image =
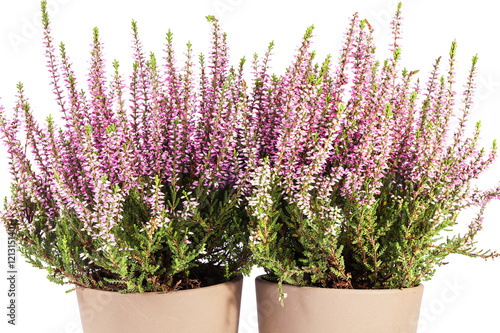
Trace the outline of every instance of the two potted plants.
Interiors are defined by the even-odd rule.
[[[176,67],[171,33],[167,34],[164,63],[144,54],[134,22],[132,26],[135,53],[130,86],[122,78],[117,61],[111,78],[105,77],[101,42],[95,29],[87,94],[73,73],[63,44],[57,56],[50,31],[45,2],[42,2],[44,32],[51,82],[63,117],[61,127],[50,117],[45,126],[38,124],[20,84],[17,105],[10,120],[2,113],[0,126],[10,154],[13,179],[12,194],[1,220],[14,234],[22,252],[31,264],[48,270],[51,281],[76,286],[85,331],[96,332],[156,330],[236,332],[241,289],[239,274],[247,272],[253,259],[269,273],[257,281],[260,332],[349,331],[412,331],[416,327],[423,280],[429,278],[450,252],[487,258],[498,253],[475,251],[474,237],[481,226],[481,215],[487,202],[498,195],[498,189],[485,192],[474,190],[472,181],[495,159],[495,146],[490,155],[476,148],[479,127],[472,138],[464,139],[464,129],[472,97],[476,57],[473,61],[458,131],[446,141],[454,106],[454,62],[456,46],[453,42],[446,78],[438,77],[438,60],[425,89],[411,80],[415,72],[399,70],[399,8],[394,21],[393,57],[382,64],[375,62],[370,23],[353,16],[338,65],[333,70],[330,57],[318,66],[310,49],[312,28],[308,29],[294,62],[284,75],[268,75],[268,63],[272,44],[261,63],[254,59],[255,79],[247,95],[242,65],[236,70],[228,67],[226,40],[213,16],[213,48],[207,62],[201,57],[198,84],[190,45],[182,68]],[[481,210],[465,235],[438,239],[439,234],[454,226],[459,210],[477,204]],[[26,127],[27,152],[23,150],[22,127]],[[357,307],[351,315],[347,314],[347,306],[345,302]],[[147,329],[144,322],[156,322]]]
[[[207,17],[212,25],[212,48],[208,58],[199,57],[201,72],[198,83],[191,46],[187,45],[186,60],[178,67],[172,43],[172,33],[167,33],[164,63],[157,62],[155,55],[145,55],[141,44],[136,23],[132,22],[134,57],[130,85],[123,79],[118,62],[113,62],[114,74],[106,77],[103,49],[98,30],[94,30],[89,73],[81,82],[75,76],[63,43],[57,52],[51,33],[46,1],[42,1],[43,36],[51,81],[62,120],[60,127],[50,116],[44,125],[38,122],[21,84],[18,85],[17,103],[10,120],[2,108],[0,119],[2,137],[8,149],[13,180],[11,197],[2,213],[2,223],[13,233],[20,251],[31,265],[47,270],[49,281],[76,286],[84,332],[125,332],[194,331],[237,332],[243,273],[249,271],[248,218],[241,206],[244,202],[239,186],[240,166],[244,161],[236,120],[241,116],[245,86],[241,68],[229,68],[226,39],[214,17]]]
[[[416,332],[423,287],[420,282],[432,278],[436,267],[445,264],[447,255],[454,253],[483,258],[497,258],[498,252],[476,250],[474,238],[481,227],[484,208],[490,200],[499,196],[500,188],[483,191],[476,188],[473,181],[496,159],[496,143],[489,152],[477,148],[480,126],[478,122],[472,137],[465,137],[466,122],[472,102],[477,56],[473,57],[461,106],[456,105],[454,69],[456,45],[453,41],[444,77],[439,74],[440,58],[436,62],[425,87],[412,79],[416,71],[400,70],[400,5],[392,22],[393,39],[391,58],[382,63],[377,62],[369,23],[354,16],[350,22],[338,64],[334,68],[329,57],[321,64],[314,64],[314,53],[310,50],[312,27],[308,29],[291,66],[278,79],[262,81],[270,93],[261,95],[264,104],[276,107],[258,109],[265,115],[256,137],[267,144],[267,150],[260,150],[250,184],[249,212],[252,228],[251,245],[256,261],[268,274],[256,280],[260,332]],[[474,205],[480,209],[464,234],[453,233],[459,212]],[[452,132],[450,122],[458,110],[458,127]]]

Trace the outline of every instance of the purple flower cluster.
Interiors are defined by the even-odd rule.
[[[155,176],[161,180],[161,186],[173,185],[177,190],[182,185],[178,183],[181,174],[188,174],[190,178],[186,189],[193,189],[200,185],[212,187],[215,191],[235,184],[242,160],[234,152],[238,142],[237,119],[242,111],[241,100],[245,89],[242,74],[229,67],[226,40],[215,18],[209,18],[213,23],[213,41],[208,67],[201,56],[201,76],[195,77],[191,45],[188,44],[185,65],[179,69],[175,64],[176,60],[172,44],[172,33],[168,33],[163,67],[158,65],[154,56],[146,59],[138,36],[137,25],[133,21],[134,63],[130,87],[125,86],[117,61],[113,63],[115,72],[111,81],[107,82],[103,50],[98,30],[94,29],[91,62],[87,79],[88,95],[79,88],[63,43],[60,47],[61,55],[57,56],[47,20],[45,21],[44,40],[51,84],[65,124],[59,128],[49,116],[45,126],[38,123],[20,83],[13,119],[7,119],[2,107],[1,123],[3,136],[12,160],[12,174],[19,193],[40,204],[39,209],[57,217],[59,209],[72,208],[90,227],[102,222],[100,217],[112,216],[116,221],[109,221],[109,227],[119,219],[118,209],[120,201],[132,189],[142,189],[144,184],[154,184]],[[25,130],[29,153],[22,149],[22,126]],[[153,191],[148,199],[153,206],[155,200],[163,201]],[[22,218],[21,228],[27,228],[30,222]],[[14,196],[8,205],[15,205],[20,196]],[[32,155],[34,163],[29,159],[28,154]],[[95,208],[92,214],[88,206]]]

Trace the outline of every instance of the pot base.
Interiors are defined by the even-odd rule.
[[[76,291],[84,333],[154,333],[158,332],[185,333],[215,332],[226,333],[236,333],[238,329],[240,307],[243,277],[241,276],[231,281],[199,289],[185,290],[168,293],[133,293],[125,294],[77,287]]]
[[[300,287],[283,284],[283,292],[287,294],[283,308],[280,303],[277,283],[264,280],[260,275],[256,280],[256,290],[258,313],[259,333],[303,333],[307,332],[326,333],[416,333],[423,290],[423,285],[402,289],[367,290],[353,289],[334,289],[310,287]]]

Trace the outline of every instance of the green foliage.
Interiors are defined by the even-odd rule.
[[[261,205],[249,208],[254,230],[251,245],[256,261],[265,268],[270,278],[280,282],[301,286],[315,286],[331,288],[356,288],[367,289],[411,287],[431,278],[435,272],[435,267],[446,264],[445,258],[452,252],[473,257],[489,258],[497,256],[496,252],[477,250],[471,236],[472,229],[464,235],[448,236],[443,241],[443,235],[455,225],[460,210],[456,203],[461,193],[450,194],[445,201],[436,201],[433,193],[425,194],[422,189],[416,189],[409,185],[407,190],[391,193],[387,190],[378,196],[372,205],[362,204],[342,199],[334,193],[327,205],[341,207],[338,215],[332,218],[320,219],[315,214],[313,219],[307,218],[298,203],[284,199],[283,194],[285,190],[280,179],[276,179],[268,186],[272,204],[264,211]],[[310,190],[312,208],[324,206],[316,191]],[[444,188],[438,186],[433,190],[437,193]],[[389,183],[382,188],[390,189]],[[484,206],[477,218],[483,214]]]
[[[116,241],[114,245],[100,237],[92,237],[90,233],[85,232],[83,223],[73,211],[61,211],[58,219],[47,225],[46,215],[38,211],[32,222],[33,229],[20,230],[16,219],[9,220],[7,227],[13,227],[15,237],[20,251],[29,263],[36,267],[47,270],[47,276],[50,281],[60,284],[72,284],[103,290],[127,292],[166,291],[204,286],[220,282],[233,278],[236,274],[249,273],[248,218],[237,199],[239,195],[235,189],[222,189],[214,192],[200,185],[191,195],[172,188],[162,189],[166,206],[176,210],[183,210],[181,197],[196,198],[199,205],[191,210],[188,215],[164,214],[166,223],[160,226],[150,222],[152,214],[150,206],[144,201],[145,195],[140,191],[132,191],[123,204],[122,218],[112,231]],[[25,201],[24,205],[36,211],[36,203]],[[155,188],[152,184],[144,183],[144,188]],[[188,180],[181,178],[181,182]]]

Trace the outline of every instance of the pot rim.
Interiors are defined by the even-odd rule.
[[[380,293],[380,294],[385,293],[395,293],[407,291],[417,291],[424,288],[424,286],[421,282],[419,285],[410,287],[395,289],[348,289],[330,288],[326,288],[311,286],[298,286],[287,284],[283,284],[283,288],[297,288],[303,290],[324,290],[325,292],[346,293],[354,293],[352,292],[361,293],[367,293],[371,294]],[[270,281],[262,278],[268,274],[263,274],[256,277],[256,282],[272,284],[276,285],[279,283]]]
[[[203,289],[204,290],[212,289],[226,285],[236,284],[243,280],[243,274],[239,274],[230,280],[212,285],[198,288],[194,289],[188,289],[172,291],[160,292],[139,292],[121,293],[118,291],[110,291],[91,288],[79,286],[75,286],[75,290],[79,290],[81,291],[88,290],[111,294],[128,296],[133,295],[154,295],[158,294],[158,295],[162,294],[166,295],[171,294],[182,292],[182,293],[195,292]]]

